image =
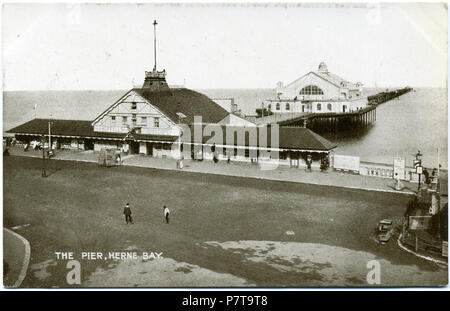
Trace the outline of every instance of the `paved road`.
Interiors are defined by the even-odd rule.
[[[303,169],[298,169],[280,165],[276,169],[270,170],[262,170],[258,165],[240,162],[234,162],[227,164],[224,160],[214,164],[211,160],[199,161],[185,160],[183,171],[200,173],[215,174],[242,177],[251,177],[261,179],[286,181],[312,184],[333,186],[389,192],[399,192],[395,190],[395,184],[393,180],[388,178],[374,177],[334,171],[330,170],[326,172],[316,171],[307,171]],[[177,170],[175,160],[169,159],[154,158],[149,156],[141,155],[130,155],[123,158],[123,165],[153,168],[168,170]],[[92,151],[59,150],[53,159],[57,159],[90,162],[96,163],[99,156]],[[11,154],[15,155],[37,157],[42,157],[42,152],[32,150],[25,152],[20,148],[16,147],[11,149]],[[404,182],[404,189],[400,192],[412,194],[417,190],[417,184]]]
[[[30,241],[32,252],[31,266],[23,285],[40,287],[65,286],[66,262],[55,260],[54,251],[73,251],[79,257],[80,251],[96,251],[104,253],[127,250],[148,251],[162,251],[166,259],[152,266],[145,262],[132,264],[112,261],[82,261],[82,279],[85,286],[118,286],[209,286],[231,285],[238,286],[361,286],[365,284],[365,262],[373,257],[382,261],[392,279],[387,285],[437,285],[447,281],[447,271],[400,250],[394,241],[381,247],[374,239],[376,224],[380,219],[391,218],[399,224],[410,196],[397,194],[249,178],[122,166],[107,168],[91,163],[64,161],[51,161],[47,178],[41,178],[41,159],[11,156],[4,158],[4,226],[9,227],[31,223],[18,232]],[[122,213],[125,202],[130,202],[136,225],[126,225]],[[164,223],[162,205],[167,205],[171,210],[171,224]],[[206,283],[196,283],[199,279]],[[149,270],[154,274],[146,275]]]

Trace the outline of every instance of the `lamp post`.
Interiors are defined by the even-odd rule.
[[[415,154],[416,159],[414,161],[414,167],[416,168],[416,172],[418,175],[418,191],[417,189],[418,197],[422,196],[421,195],[420,187],[421,185],[421,177],[423,170],[423,168],[421,164],[422,159],[420,158],[424,155],[420,153],[420,151],[419,149],[416,155]]]
[[[41,143],[42,141],[42,171],[41,176],[43,177],[47,177],[45,166],[45,136],[42,136]]]
[[[179,147],[179,163],[178,168],[182,168],[183,164],[182,165],[181,148],[181,121],[187,116],[180,112],[177,112],[179,129],[178,141]]]

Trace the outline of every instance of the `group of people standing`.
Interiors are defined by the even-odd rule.
[[[132,215],[131,209],[129,203],[126,203],[123,213],[125,216],[125,220],[127,224],[134,224],[134,221],[131,215]],[[163,206],[163,213],[165,220],[168,225],[169,222],[170,210],[165,206]]]

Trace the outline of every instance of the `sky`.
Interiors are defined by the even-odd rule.
[[[128,89],[143,82],[145,70],[150,71],[153,67],[153,20],[157,19],[157,64],[159,70],[166,69],[168,84],[182,84],[195,89],[218,88],[274,88],[279,80],[286,84],[317,68],[323,60],[330,71],[352,82],[361,82],[366,86],[380,86],[447,87],[447,8],[445,4],[316,4],[291,4],[285,5],[263,4],[186,4],[4,4],[2,12],[2,38],[3,90],[99,90]]]

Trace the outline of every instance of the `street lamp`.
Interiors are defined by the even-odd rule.
[[[183,164],[182,165],[181,150],[181,121],[186,118],[186,117],[187,116],[180,112],[177,112],[178,119],[179,131],[178,140],[179,148],[179,163],[178,168],[182,168]]]
[[[420,151],[419,149],[416,155],[415,154],[416,159],[414,161],[414,166],[418,175],[418,194],[419,198],[421,194],[420,190],[421,182],[421,176],[423,171],[422,162],[421,164],[423,154],[420,153]]]
[[[43,134],[41,141],[42,145],[42,171],[41,176],[43,177],[47,177],[45,166],[45,137]]]

